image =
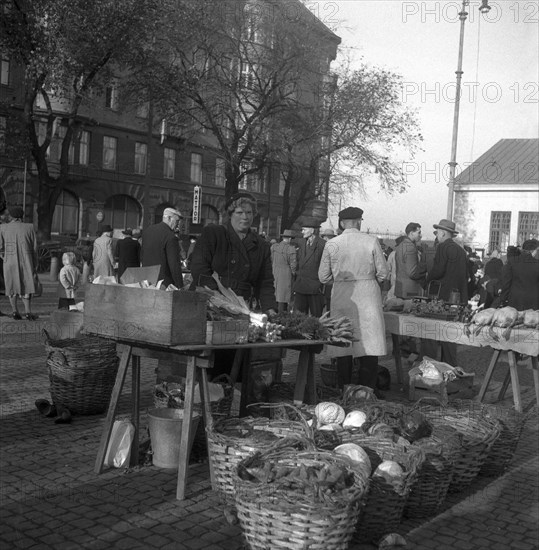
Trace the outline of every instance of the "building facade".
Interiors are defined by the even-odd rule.
[[[539,139],[502,139],[461,172],[455,181],[455,220],[464,242],[487,252],[496,247],[504,253],[508,246],[522,245],[525,240],[539,237]]]
[[[193,132],[164,120],[147,102],[136,107],[122,105],[119,89],[112,82],[99,97],[89,98],[77,112],[80,127],[69,150],[69,179],[56,203],[52,225],[52,235],[67,235],[74,237],[94,234],[102,224],[109,224],[118,230],[128,227],[143,227],[143,221],[153,223],[160,220],[164,207],[173,206],[181,210],[185,217],[182,231],[185,235],[198,232],[203,225],[221,222],[225,183],[225,161],[214,137],[203,131]],[[17,151],[6,146],[22,107],[24,73],[8,57],[2,57],[0,87],[0,183],[7,205],[23,205],[28,219],[36,219],[37,179],[35,165],[23,146]],[[246,176],[239,186],[254,194],[259,204],[258,230],[274,236],[279,235],[283,184],[279,166],[268,164],[261,172]],[[53,176],[59,169],[61,144],[66,131],[62,117],[69,109],[69,98],[53,98],[53,109],[56,119],[53,139],[47,152],[49,170]],[[327,78],[330,63],[335,57],[340,39],[318,21],[314,28],[320,30],[320,59],[325,61],[325,72],[320,72],[319,79]],[[44,106],[37,104],[35,110],[39,136],[45,132]],[[309,206],[323,220],[327,215],[327,197]],[[297,12],[312,19],[312,14],[301,2],[293,0]],[[275,4],[286,4],[290,10],[290,1]]]

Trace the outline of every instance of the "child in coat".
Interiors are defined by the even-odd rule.
[[[59,275],[59,279],[61,287],[59,291],[59,308],[61,309],[75,303],[76,292],[80,284],[82,274],[75,264],[76,258],[74,252],[67,252],[63,254],[62,259],[63,266],[60,271]]]

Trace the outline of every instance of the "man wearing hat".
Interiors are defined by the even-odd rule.
[[[182,273],[180,251],[175,231],[178,227],[183,216],[178,210],[169,207],[164,209],[161,222],[150,226],[144,230],[142,238],[141,257],[141,262],[143,267],[159,265],[160,269],[158,277],[158,280],[163,280],[163,283],[167,288],[171,283],[179,289],[183,287],[183,277]]]
[[[316,235],[315,231],[320,227],[320,221],[313,217],[310,217],[303,220],[301,229],[303,239],[300,240],[297,252],[298,265],[297,268],[297,276],[293,286],[294,296],[294,308],[298,311],[305,313],[309,313],[316,317],[321,317],[324,306],[324,301],[323,286],[319,279],[318,272],[323,251],[326,244],[326,241]]]
[[[125,237],[118,241],[116,248],[116,256],[118,259],[118,269],[117,276],[119,281],[124,271],[129,267],[140,267],[140,244],[133,234],[133,229],[127,228],[121,232]]]
[[[343,348],[328,346],[329,355],[337,358],[338,379],[340,387],[351,382],[353,359],[359,357],[359,384],[375,389],[378,375],[378,357],[387,353],[381,293],[379,285],[388,275],[386,263],[379,241],[376,237],[360,232],[363,210],[356,207],[349,207],[339,212],[339,225],[343,232],[326,244],[319,268],[320,281],[325,284],[333,282],[333,287],[331,299],[332,317],[347,316],[354,326],[354,341],[351,347]]]
[[[272,268],[275,281],[275,294],[278,310],[278,314],[287,311],[292,299],[292,284],[297,268],[297,259],[296,248],[291,243],[291,239],[295,236],[293,231],[289,229],[285,229],[281,235],[282,239],[280,243],[273,244],[271,248],[272,264]]]
[[[432,281],[440,282],[439,298],[447,302],[452,291],[458,291],[460,295],[460,304],[467,304],[468,298],[467,283],[468,279],[467,258],[466,251],[452,239],[458,234],[454,221],[443,219],[438,224],[432,225],[437,231],[438,244],[432,266],[427,275],[427,284]],[[443,361],[453,366],[457,366],[457,347],[455,343],[443,342],[441,344]],[[432,357],[436,357],[436,348],[431,340],[422,345],[422,353]]]
[[[324,285],[324,300],[325,304],[326,312],[330,312],[331,300],[332,285],[333,284],[329,283]],[[336,236],[335,231],[331,228],[326,228],[321,231],[320,236],[327,242]]]
[[[25,310],[25,319],[34,321],[37,317],[31,313],[31,299],[35,291],[34,275],[37,268],[37,238],[32,224],[23,222],[24,213],[22,208],[14,207],[9,210],[11,221],[0,225],[0,256],[3,261],[3,273],[5,284],[5,295],[9,297],[10,304],[12,308],[12,318],[18,320],[22,319],[21,315],[18,310],[18,297],[21,297]]]
[[[112,237],[113,229],[110,225],[105,225],[100,228],[101,234],[94,242],[93,246],[92,259],[94,270],[94,278],[101,276],[114,276],[114,264],[115,262],[112,249],[113,243]]]

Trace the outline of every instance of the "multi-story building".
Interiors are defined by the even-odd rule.
[[[202,225],[220,222],[225,182],[225,162],[214,137],[203,131],[186,133],[186,129],[151,115],[152,106],[145,102],[137,107],[122,105],[117,86],[112,82],[102,95],[84,103],[76,115],[82,124],[69,152],[69,180],[56,203],[52,225],[52,234],[78,236],[95,233],[101,224],[110,224],[116,229],[143,226],[143,220],[151,222],[160,220],[163,209],[170,205],[178,208],[185,214],[184,233],[198,232]],[[0,183],[8,205],[25,205],[28,220],[36,216],[35,205],[38,184],[34,163],[23,146],[18,152],[6,147],[5,139],[14,114],[22,109],[23,88],[21,71],[8,57],[2,57],[0,85]],[[259,203],[258,229],[272,235],[278,235],[281,223],[283,181],[279,167],[269,164],[261,172],[245,177],[240,186],[255,195]],[[297,14],[310,20],[313,30],[319,34],[320,82],[328,78],[330,63],[335,57],[340,39],[320,21],[298,0],[280,0],[272,4],[285,5],[289,13],[293,3]],[[51,175],[58,169],[61,141],[66,132],[61,120],[70,98],[54,99],[53,110],[58,118],[54,137],[47,153]],[[323,221],[327,214],[327,198],[323,196],[309,204],[309,214],[318,215]],[[38,130],[45,129],[44,122],[39,120],[39,103],[36,109]]]

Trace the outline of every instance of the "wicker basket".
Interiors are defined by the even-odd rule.
[[[448,492],[459,492],[469,486],[478,475],[493,445],[500,433],[499,424],[491,421],[467,408],[451,406],[450,407],[428,406],[421,409],[434,427],[433,436],[443,447],[444,456],[453,462],[454,469]]]
[[[422,450],[416,447],[398,445],[389,439],[384,439],[368,436],[358,436],[352,441],[363,448],[370,458],[373,473],[383,460],[392,460],[398,463],[404,471],[404,475],[398,484],[390,484],[384,478],[377,476],[371,476],[369,489],[364,506],[359,517],[354,540],[362,543],[377,542],[385,535],[395,531],[401,521],[405,505],[412,486],[416,480],[418,471],[421,467],[424,459],[424,454]]]
[[[337,367],[333,364],[321,364],[319,368],[321,381],[326,387],[333,388],[337,388],[338,384]]]
[[[44,330],[51,398],[54,404],[66,407],[72,414],[89,415],[102,413],[107,409],[114,384],[118,367],[119,359],[116,353],[116,342],[93,336],[85,336],[73,339],[55,340],[50,339],[48,333]]]
[[[272,420],[265,418],[243,417],[245,418],[226,418],[216,421],[212,430],[206,430],[208,445],[208,454],[213,473],[213,490],[217,491],[227,500],[232,502],[235,493],[233,478],[234,472],[240,461],[253,453],[270,449],[275,443],[276,439],[301,436],[311,438],[312,435],[308,426],[305,422],[296,422]]]
[[[250,464],[270,464],[274,468],[304,468],[319,469],[327,465],[337,466],[348,473],[350,485],[330,495],[317,484],[306,480],[305,485],[298,481],[293,487],[288,483],[275,479],[264,484],[257,480],[246,481],[241,475],[235,474],[236,502],[238,517],[248,548],[255,550],[286,548],[292,550],[346,550],[349,546],[358,519],[361,501],[365,494],[368,486],[368,480],[350,467],[350,462],[336,454],[316,452],[294,452],[288,448],[278,452],[270,452],[247,458],[238,465],[237,472],[241,474]]]

